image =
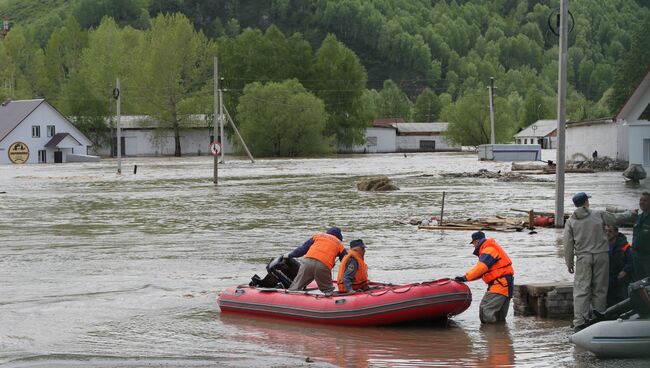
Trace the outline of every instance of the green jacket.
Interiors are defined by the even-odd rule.
[[[633,229],[633,236],[632,249],[637,252],[643,254],[650,255],[650,213],[645,212],[639,215]]]

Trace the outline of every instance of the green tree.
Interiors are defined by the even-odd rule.
[[[328,119],[325,131],[326,136],[334,136],[337,144],[348,147],[356,143],[363,143],[365,128],[372,122],[367,119],[367,115],[360,113],[356,110],[365,106],[359,101],[364,91],[367,80],[366,71],[355,54],[332,35],[328,35],[317,52],[314,67],[315,82],[309,85],[309,89],[325,102],[328,115]]]
[[[386,80],[384,83],[383,88],[379,93],[380,98],[377,112],[380,117],[400,117],[407,121],[411,121],[411,103],[405,93],[401,91],[397,85],[391,80]]]
[[[446,135],[448,139],[458,144],[470,146],[475,146],[490,143],[490,124],[488,102],[488,98],[487,94],[473,91],[465,94],[454,103],[444,108],[442,114],[442,120],[450,122]],[[495,104],[495,137],[497,143],[508,142],[512,140],[512,136],[515,130],[514,113],[513,109],[507,98],[497,97],[494,102]]]
[[[181,14],[161,15],[153,19],[151,29],[146,33],[144,51],[138,55],[141,64],[135,68],[134,87],[130,90],[132,98],[138,99],[143,112],[153,117],[158,121],[160,129],[172,129],[174,133],[175,156],[181,156],[180,130],[184,121],[184,117],[193,112],[189,111],[182,111],[183,101],[189,98],[211,80],[213,61],[212,57],[215,53],[214,45],[201,33],[195,32],[189,20]]]
[[[420,93],[416,99],[414,107],[414,121],[421,122],[434,122],[438,117],[442,107],[439,98],[435,94],[430,88],[426,88]]]
[[[524,110],[521,123],[520,124],[522,127],[527,126],[537,121],[537,120],[551,118],[553,114],[549,107],[547,105],[542,95],[536,91],[530,91],[526,96],[524,103]]]
[[[297,80],[293,79],[279,83],[271,82],[264,85],[258,82],[247,85],[237,107],[241,133],[254,155],[259,156],[275,156],[284,157],[307,156],[327,153],[331,151],[330,143],[324,135],[327,114],[323,101],[307,91]]]
[[[634,35],[632,42],[632,46],[624,58],[618,63],[613,85],[613,93],[608,103],[611,112],[618,111],[650,68],[650,37],[647,36],[650,34],[650,18],[645,17],[645,21],[640,23]]]
[[[61,28],[54,32],[50,37],[45,52],[45,60],[49,82],[47,93],[49,99],[53,101],[55,105],[59,103],[58,99],[69,78],[79,70],[82,51],[86,44],[87,40],[87,36],[86,32],[82,31],[78,23],[74,17],[69,17]]]

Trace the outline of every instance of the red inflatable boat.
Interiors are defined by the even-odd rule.
[[[402,285],[371,283],[370,290],[344,294],[325,295],[315,288],[304,291],[290,291],[286,289],[249,286],[242,285],[224,290],[218,297],[218,303],[223,313],[233,313],[248,314],[335,325],[364,326],[374,326],[421,320],[441,319],[462,313],[471,305],[471,291],[465,284],[448,279],[432,281]]]

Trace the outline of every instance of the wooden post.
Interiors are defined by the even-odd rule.
[[[531,209],[528,214],[529,214],[529,230],[533,230],[534,228],[534,210]]]
[[[445,198],[445,191],[443,191],[442,199],[442,203],[440,217],[440,225],[444,224],[443,223],[444,206]]]

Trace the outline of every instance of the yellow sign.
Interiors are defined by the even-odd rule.
[[[15,142],[9,147],[8,154],[9,158],[13,164],[22,164],[28,161],[29,155],[29,148],[25,143],[21,142]]]

